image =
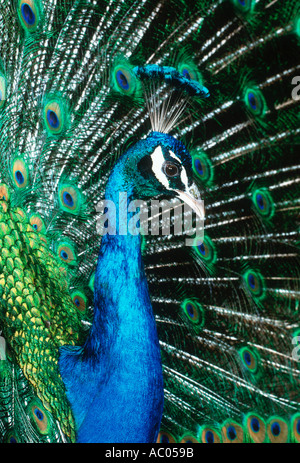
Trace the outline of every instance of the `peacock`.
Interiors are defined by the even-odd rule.
[[[0,13],[0,442],[5,443],[235,443],[300,442],[299,217],[299,131],[300,68],[299,61],[300,23],[299,3],[295,0],[45,0],[1,0]]]

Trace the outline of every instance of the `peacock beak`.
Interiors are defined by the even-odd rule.
[[[203,220],[204,218],[205,213],[204,208],[204,203],[201,199],[199,190],[195,184],[194,183],[186,190],[188,191],[175,190],[179,198],[192,208],[198,217]]]

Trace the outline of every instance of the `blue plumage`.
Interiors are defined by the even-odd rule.
[[[151,304],[141,253],[141,234],[131,235],[127,229],[130,213],[126,216],[125,234],[119,231],[125,227],[120,223],[122,219],[117,211],[116,223],[116,234],[107,234],[103,236],[95,275],[94,298],[94,319],[87,341],[82,348],[62,347],[59,364],[61,374],[66,387],[67,395],[73,411],[78,432],[77,437],[78,442],[156,442],[163,410],[163,383],[160,351],[156,326]],[[174,188],[167,189],[154,174],[149,175],[149,164],[145,175],[145,163],[140,162],[145,158],[152,157],[150,163],[155,163],[157,147],[161,150],[162,158],[169,156],[170,151],[175,153],[182,162],[182,167],[189,175],[189,184],[192,184],[190,155],[183,144],[169,135],[153,132],[147,139],[140,141],[121,156],[111,174],[107,184],[105,198],[113,203],[116,211],[120,210],[120,194],[126,193],[126,208],[133,199],[144,199],[163,194],[175,197]],[[184,188],[179,177],[171,180]]]
[[[60,361],[60,369],[67,388],[67,395],[72,406],[78,430],[78,442],[155,442],[158,432],[162,413],[163,399],[163,385],[161,364],[157,333],[141,258],[140,236],[125,237],[118,235],[110,237],[101,247],[95,278],[95,307],[94,320],[89,337],[83,349],[77,349],[70,355],[67,349],[63,349]]]

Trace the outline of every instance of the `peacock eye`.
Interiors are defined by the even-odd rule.
[[[162,168],[162,169],[166,176],[170,177],[174,177],[178,175],[179,175],[180,171],[179,172],[179,167],[175,164],[171,162],[165,162]]]

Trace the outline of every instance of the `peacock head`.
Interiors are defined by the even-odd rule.
[[[129,193],[130,199],[136,199],[147,200],[156,197],[173,198],[178,197],[192,208],[200,218],[204,217],[203,203],[200,199],[200,194],[198,189],[193,180],[192,161],[190,154],[184,144],[170,135],[158,132],[151,132],[147,138],[141,140],[128,150],[120,160],[116,167],[119,171],[120,161],[123,166],[122,173],[123,180]]]
[[[192,166],[192,159],[185,145],[169,134],[190,97],[200,99],[209,97],[209,90],[197,80],[193,80],[191,76],[198,76],[197,72],[192,73],[184,72],[173,67],[154,64],[148,64],[144,66],[129,67],[124,75],[119,69],[117,73],[122,74],[122,81],[118,83],[125,92],[130,84],[126,76],[130,74],[133,81],[142,84],[152,127],[152,131],[147,138],[141,140],[125,152],[117,164],[112,174],[113,179],[110,183],[110,195],[113,188],[122,191],[121,187],[129,196],[129,200],[147,200],[159,196],[166,198],[178,197],[192,208],[200,218],[204,219],[204,210],[203,203],[200,199],[199,190],[193,181]],[[156,91],[161,82],[169,88],[167,103],[158,106]],[[176,104],[173,108],[172,99],[173,91],[176,96]],[[168,112],[164,109],[168,107]]]

